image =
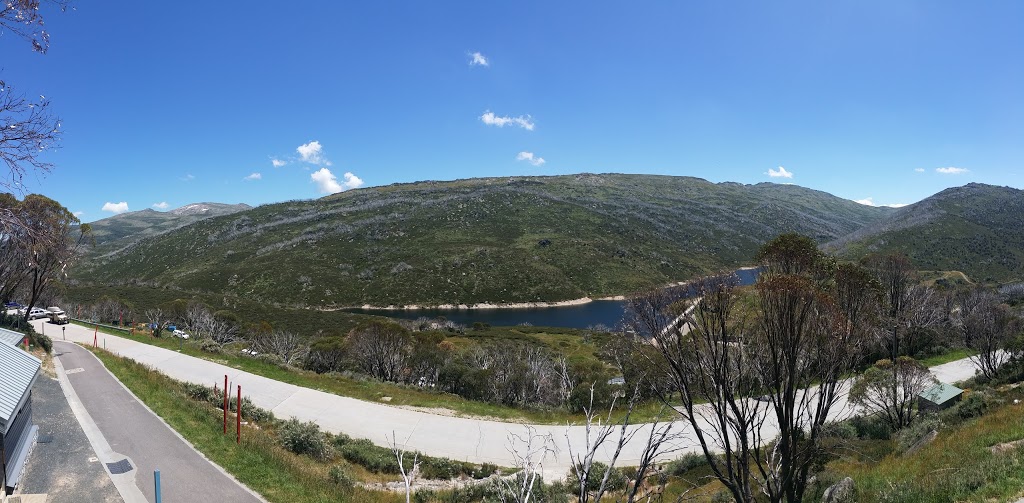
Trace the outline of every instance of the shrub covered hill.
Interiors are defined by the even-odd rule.
[[[917,203],[901,208],[875,223],[826,245],[825,249],[848,258],[858,258],[869,252],[904,252],[922,270],[961,271],[974,280],[989,283],[1001,283],[1024,281],[1024,191],[1012,188],[972,183],[964,186],[947,189]]]
[[[140,240],[149,238],[187,225],[206,218],[230,214],[252,208],[245,204],[195,203],[164,212],[148,209],[120,214],[91,223],[93,248],[86,251],[93,256],[99,256],[119,250]]]
[[[423,182],[353,190],[318,199],[266,205],[233,214],[205,219],[107,252],[88,256],[71,278],[80,284],[133,285],[162,287],[240,297],[285,306],[328,308],[364,305],[424,305],[555,301],[626,293],[748,263],[760,245],[781,232],[797,231],[825,243],[876,222],[891,210],[865,206],[821,192],[792,185],[717,183],[686,177],[609,174],[582,174],[564,176],[469,179],[449,182]]]

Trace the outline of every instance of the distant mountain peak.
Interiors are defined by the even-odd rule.
[[[202,203],[196,203],[188,204],[167,212],[170,214],[182,216],[189,215],[201,215],[209,213],[212,210],[229,207],[234,207],[240,209],[248,209],[251,207],[245,204],[231,205],[215,203],[200,202]]]

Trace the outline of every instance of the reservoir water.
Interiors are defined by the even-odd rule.
[[[586,328],[600,324],[612,328],[619,327],[623,317],[625,302],[616,300],[597,300],[586,304],[567,306],[527,308],[475,309],[429,309],[407,310],[355,309],[347,311],[405,319],[432,318],[443,317],[454,322],[470,326],[476,322],[486,323],[492,326],[513,326],[525,323],[535,326]],[[742,286],[752,285],[756,281],[759,270],[754,269],[740,269],[735,272]]]

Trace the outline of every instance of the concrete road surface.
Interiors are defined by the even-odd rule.
[[[524,435],[530,427],[538,435],[551,435],[556,452],[544,462],[544,476],[550,480],[563,478],[571,465],[570,446],[578,452],[586,443],[587,433],[583,426],[549,425],[526,425],[438,415],[344,397],[276,381],[212,362],[124,338],[99,333],[99,345],[117,354],[151,366],[175,379],[212,386],[228,374],[232,390],[237,383],[255,405],[272,411],[279,418],[295,417],[303,421],[314,421],[327,431],[368,439],[380,446],[387,445],[393,433],[402,444],[408,438],[406,447],[431,455],[478,463],[487,462],[505,466],[514,466],[514,458],[509,449],[510,434]],[[618,466],[637,465],[651,425],[640,425],[634,439],[625,446],[618,459]],[[975,366],[967,359],[936,367],[933,372],[946,382],[954,382],[974,376]],[[700,450],[690,427],[682,421],[674,423],[674,430],[684,436],[673,444],[674,450],[660,459],[675,458],[683,452]],[[93,344],[93,331],[77,325],[67,325],[67,340]],[[854,412],[843,396],[833,409],[832,418],[839,419],[850,416]],[[597,460],[607,461],[613,454],[617,431],[598,453]],[[774,425],[766,424],[765,436],[772,437],[778,433]],[[49,325],[47,332],[62,337],[55,325]],[[45,321],[33,321],[38,331]]]
[[[246,502],[259,503],[263,500],[204,457],[150,410],[139,402],[102,364],[96,357],[80,346],[58,340],[54,344],[60,366],[81,405],[88,414],[83,426],[92,441],[101,435],[97,454],[111,473],[111,477],[125,501],[155,501],[153,470],[159,469],[161,473],[162,500],[169,502],[201,501],[216,502]],[[109,464],[119,462],[130,471],[119,476],[117,468]],[[92,426],[98,431],[89,431]]]

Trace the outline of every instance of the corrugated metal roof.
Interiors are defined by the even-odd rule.
[[[940,405],[956,397],[963,393],[963,390],[950,384],[940,382],[932,387],[922,392],[919,396],[928,400],[935,404]]]
[[[8,345],[15,346],[19,345],[23,340],[25,336],[24,334],[7,329],[0,328],[0,342]]]
[[[32,386],[41,366],[40,360],[16,347],[0,343],[0,431],[6,432],[10,423]]]

